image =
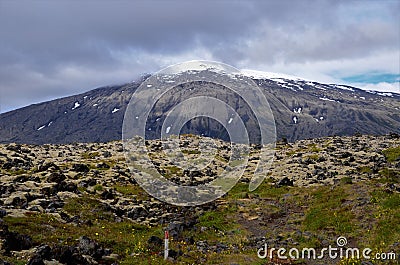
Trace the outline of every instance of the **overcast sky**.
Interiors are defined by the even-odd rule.
[[[249,69],[290,74],[323,82],[349,84],[368,89],[400,92],[400,0],[360,1],[315,0],[257,1],[167,1],[12,1],[0,0],[0,113],[30,104],[87,91],[96,87],[127,82],[135,79],[143,73],[155,72],[171,64],[189,60],[200,59],[220,61],[241,69]]]

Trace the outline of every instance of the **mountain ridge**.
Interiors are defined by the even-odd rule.
[[[254,76],[252,78],[262,90],[268,100],[275,118],[278,139],[285,138],[290,141],[335,135],[351,135],[356,133],[369,134],[375,134],[400,133],[400,94],[368,91],[345,85],[327,84],[284,76],[277,75],[269,78]],[[150,75],[143,75],[140,79],[126,84],[101,87],[79,94],[31,105],[12,111],[0,114],[0,143],[8,143],[12,142],[34,144],[84,142],[106,142],[112,140],[120,140],[122,136],[121,131],[124,113],[131,97],[137,88]],[[212,138],[220,127],[213,125],[209,128],[195,129],[200,122],[195,122],[188,130],[196,134],[206,131]]]

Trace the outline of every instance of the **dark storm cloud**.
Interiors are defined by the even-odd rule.
[[[7,11],[2,13],[1,21],[3,25],[2,34],[9,44],[9,50],[17,49],[28,56],[38,53],[46,59],[52,56],[56,59],[68,59],[74,54],[77,60],[95,59],[100,56],[98,51],[104,52],[106,48],[119,49],[133,47],[145,50],[149,52],[178,52],[191,46],[196,39],[204,35],[211,36],[218,41],[226,40],[225,38],[236,34],[250,26],[257,18],[246,12],[246,4],[237,2],[226,6],[226,2],[207,2],[199,5],[186,1],[135,1],[127,2],[119,1],[107,2],[103,1],[89,2],[72,1],[62,2],[47,1],[45,2],[20,2],[4,4]],[[101,55],[108,59],[107,53]]]
[[[0,1],[0,112],[42,100],[84,91],[97,86],[128,81],[143,72],[155,71],[172,63],[192,59],[208,59],[219,60],[242,68],[260,68],[277,64],[286,65],[300,63],[327,62],[340,59],[363,59],[376,53],[397,51],[399,42],[399,1],[327,1],[323,0],[291,1],[126,1]],[[377,64],[388,65],[387,61]]]

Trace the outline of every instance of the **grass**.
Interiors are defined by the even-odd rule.
[[[298,153],[298,151],[294,150],[290,150],[292,151],[287,151],[286,154],[286,156],[290,157],[291,156]]]
[[[52,245],[60,242],[66,245],[74,245],[80,236],[86,236],[95,240],[106,248],[112,248],[114,252],[132,262],[130,255],[134,252],[137,263],[129,263],[132,264],[143,264],[139,262],[152,250],[147,245],[147,239],[152,235],[162,236],[163,231],[161,226],[154,227],[150,227],[131,222],[127,220],[120,222],[114,222],[112,213],[107,210],[102,203],[93,198],[84,197],[86,198],[71,198],[62,210],[72,215],[78,215],[82,221],[90,221],[90,224],[82,225],[67,224],[60,221],[51,215],[38,213],[32,213],[28,214],[24,217],[10,217],[6,216],[4,220],[13,230],[23,234],[30,234],[35,244],[38,245],[42,242]]]
[[[240,199],[247,198],[253,196],[257,196],[263,198],[269,198],[278,199],[291,190],[291,187],[287,187],[283,186],[282,187],[278,187],[272,184],[267,181],[264,181],[255,191],[251,192],[249,192],[247,183],[237,183],[228,193],[228,197],[232,199]]]
[[[388,162],[393,162],[399,159],[400,159],[400,146],[396,146],[398,147],[394,147],[383,150],[382,152],[385,156]]]
[[[81,157],[85,159],[94,159],[100,156],[99,152],[85,152],[81,154]]]
[[[113,215],[106,206],[106,205],[102,203],[95,198],[91,197],[87,195],[83,195],[82,197],[72,198],[68,199],[65,204],[63,208],[64,211],[73,216],[78,215],[81,220],[89,221],[88,220],[94,221],[92,220],[104,220],[113,221]]]
[[[79,225],[62,223],[52,215],[37,213],[31,213],[19,218],[6,216],[3,221],[10,226],[10,230],[31,235],[36,245],[41,243],[74,245],[79,237],[85,235],[95,240],[105,248],[110,248],[121,257],[120,264],[265,264],[266,260],[258,259],[255,247],[249,245],[249,236],[254,228],[265,230],[267,238],[274,238],[279,235],[286,239],[291,238],[295,240],[298,247],[322,247],[321,238],[334,240],[339,236],[344,236],[355,241],[358,246],[369,247],[375,251],[390,251],[391,247],[400,237],[400,194],[386,192],[384,186],[377,181],[367,181],[352,183],[346,179],[334,186],[322,186],[305,188],[297,187],[277,187],[267,181],[263,182],[257,190],[249,192],[247,183],[239,183],[221,199],[219,206],[197,215],[197,223],[193,228],[183,230],[182,239],[191,237],[196,241],[207,241],[209,245],[224,244],[229,248],[220,253],[210,252],[204,253],[198,250],[196,246],[172,239],[170,243],[171,249],[184,251],[185,255],[179,257],[176,262],[165,261],[157,253],[163,250],[148,246],[147,239],[153,235],[163,238],[163,228],[160,224],[152,227],[135,223],[127,219],[115,223],[114,214],[93,195],[84,195],[79,198],[69,198],[62,210],[72,216],[78,216],[83,223]],[[111,187],[124,196],[139,195],[144,192],[138,185],[128,184],[116,184]],[[256,220],[243,223],[240,218],[241,214],[268,216],[273,218],[261,224]],[[356,208],[359,196],[368,199],[368,203]],[[353,260],[342,260],[340,264],[358,264]],[[279,247],[279,243],[274,247]]]
[[[22,260],[16,257],[12,257],[4,256],[0,254],[0,260],[2,260],[10,262],[11,264],[18,265],[26,265],[26,261],[24,260]]]
[[[7,171],[10,175],[15,176],[25,174],[29,172],[23,169],[21,169],[13,170],[12,169]]]
[[[137,199],[141,200],[145,200],[149,199],[149,197],[148,193],[143,190],[139,185],[127,184],[123,185],[119,184],[117,184],[112,187],[115,189],[115,190],[125,196],[136,196]]]
[[[348,206],[343,204],[343,200],[345,200],[348,195],[345,189],[341,186],[327,192],[328,187],[320,187],[312,193],[312,202],[310,207],[306,214],[303,225],[306,230],[317,232],[323,230],[327,231],[330,230],[340,234],[347,234],[355,230],[356,226],[354,223],[354,216],[351,212]]]
[[[320,152],[322,149],[317,146],[317,144],[313,143],[312,144],[308,144],[308,150],[312,152]]]
[[[22,217],[5,216],[3,219],[12,231],[30,235],[36,245],[43,243],[51,245],[75,245],[79,237],[87,236],[95,240],[104,248],[109,248],[121,257],[118,264],[268,264],[268,260],[259,259],[251,236],[265,237],[275,243],[273,247],[314,247],[320,250],[328,241],[333,247],[338,236],[346,236],[352,245],[371,248],[375,252],[400,251],[400,246],[396,245],[400,237],[400,194],[393,191],[392,184],[399,183],[399,170],[395,168],[393,163],[399,159],[399,147],[392,147],[382,151],[389,163],[378,172],[366,165],[353,169],[354,176],[341,178],[339,182],[333,185],[306,187],[276,187],[274,179],[266,179],[253,193],[248,190],[248,183],[239,182],[227,194],[208,207],[194,207],[190,214],[196,222],[192,227],[186,227],[177,239],[171,238],[170,249],[181,250],[185,253],[174,261],[164,261],[162,256],[157,253],[162,251],[162,247],[150,246],[146,241],[153,235],[162,238],[164,230],[167,224],[149,226],[134,222],[127,218],[117,218],[110,207],[100,201],[99,192],[91,194],[80,186],[80,197],[66,200],[62,211],[79,219],[79,223],[66,223],[58,219],[56,215],[29,212]],[[97,191],[113,189],[116,193],[116,197],[134,198],[147,201],[151,198],[139,185],[130,183],[121,177],[109,182],[101,182],[93,187]],[[287,155],[298,154],[313,160],[318,160],[324,145],[310,144],[296,150],[284,149]],[[87,163],[93,166],[102,162],[112,166],[119,164],[122,158],[102,159],[98,152],[83,152],[80,156],[84,159],[92,159]],[[229,248],[218,253],[213,250],[206,252],[200,251],[195,244],[184,242],[188,238],[193,238],[195,242],[206,241],[209,246],[224,244]],[[183,208],[165,207],[165,212],[173,214],[178,213],[180,220],[185,220],[185,211],[180,215]],[[174,166],[162,167],[170,176],[183,174],[182,170]],[[352,181],[357,178],[357,174],[368,174],[375,177],[371,180]],[[218,152],[215,157],[218,163],[227,166],[228,161]],[[16,260],[13,256],[3,258],[16,264],[26,264],[26,260]],[[360,260],[343,260],[339,264],[361,264]],[[70,164],[60,162],[62,169],[70,169]],[[155,171],[151,169],[142,170],[154,176]],[[186,154],[199,154],[195,151]],[[25,172],[15,172],[20,175]],[[139,162],[136,167],[141,168]],[[162,154],[153,154],[157,157]]]
[[[246,162],[243,160],[232,160],[231,162],[230,160],[229,166],[232,167],[236,167],[240,165],[242,165]]]
[[[352,178],[350,177],[346,177],[348,176],[344,177],[340,179],[340,183],[345,184],[353,184]]]
[[[309,160],[317,161],[319,157],[319,155],[317,154],[310,154],[312,155],[308,155],[305,157],[311,159]]]
[[[290,193],[290,191],[294,189],[292,187],[284,186],[278,187],[270,183],[264,181],[252,194],[256,195],[262,198],[268,198],[277,199],[281,198],[284,194]]]
[[[203,215],[199,217],[199,221],[198,226],[200,227],[204,227],[216,229],[222,231],[226,231],[232,228],[232,223],[228,220],[227,220],[225,216],[219,212],[213,211],[209,212],[207,212]]]
[[[373,228],[371,232],[371,236],[370,240],[373,245],[378,246],[385,245],[389,245],[397,241],[400,237],[400,193],[389,193],[379,190],[375,191],[371,192],[372,198],[371,200],[375,207],[374,211],[374,215],[377,220],[377,225]]]
[[[187,155],[194,154],[196,155],[201,154],[201,151],[197,150],[182,150],[182,153]]]
[[[168,167],[164,167],[172,174],[177,174],[181,172],[182,170],[180,167],[176,166],[166,166]]]
[[[231,252],[223,253],[211,253],[207,258],[207,264],[241,264],[258,265],[262,265],[266,264],[264,260],[258,258],[256,253],[248,251],[249,252],[239,253],[229,253]]]
[[[369,174],[372,173],[372,169],[370,167],[366,166],[360,166],[359,168],[358,166],[358,171],[361,173],[365,173]]]
[[[391,169],[387,168],[383,168],[383,169],[379,171],[379,173],[382,177],[381,181],[385,183],[400,183],[400,171],[398,171]]]
[[[103,191],[104,188],[103,187],[101,184],[96,184],[93,189],[96,191]]]

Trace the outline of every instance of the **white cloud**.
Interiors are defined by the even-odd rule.
[[[291,63],[280,62],[274,63],[262,63],[252,64],[250,60],[242,61],[239,66],[242,68],[252,68],[257,70],[289,74],[324,83],[333,83],[355,85],[357,84],[347,82],[341,79],[347,77],[372,72],[392,73],[396,74],[400,73],[399,62],[396,58],[400,58],[400,51],[384,51],[386,50],[355,59],[353,58],[346,58],[327,60],[315,61],[311,61],[304,63],[295,62]]]
[[[392,92],[400,94],[400,82],[394,83],[380,82],[382,83],[374,84],[356,83],[352,84],[355,86],[366,90],[370,90],[384,92]]]

